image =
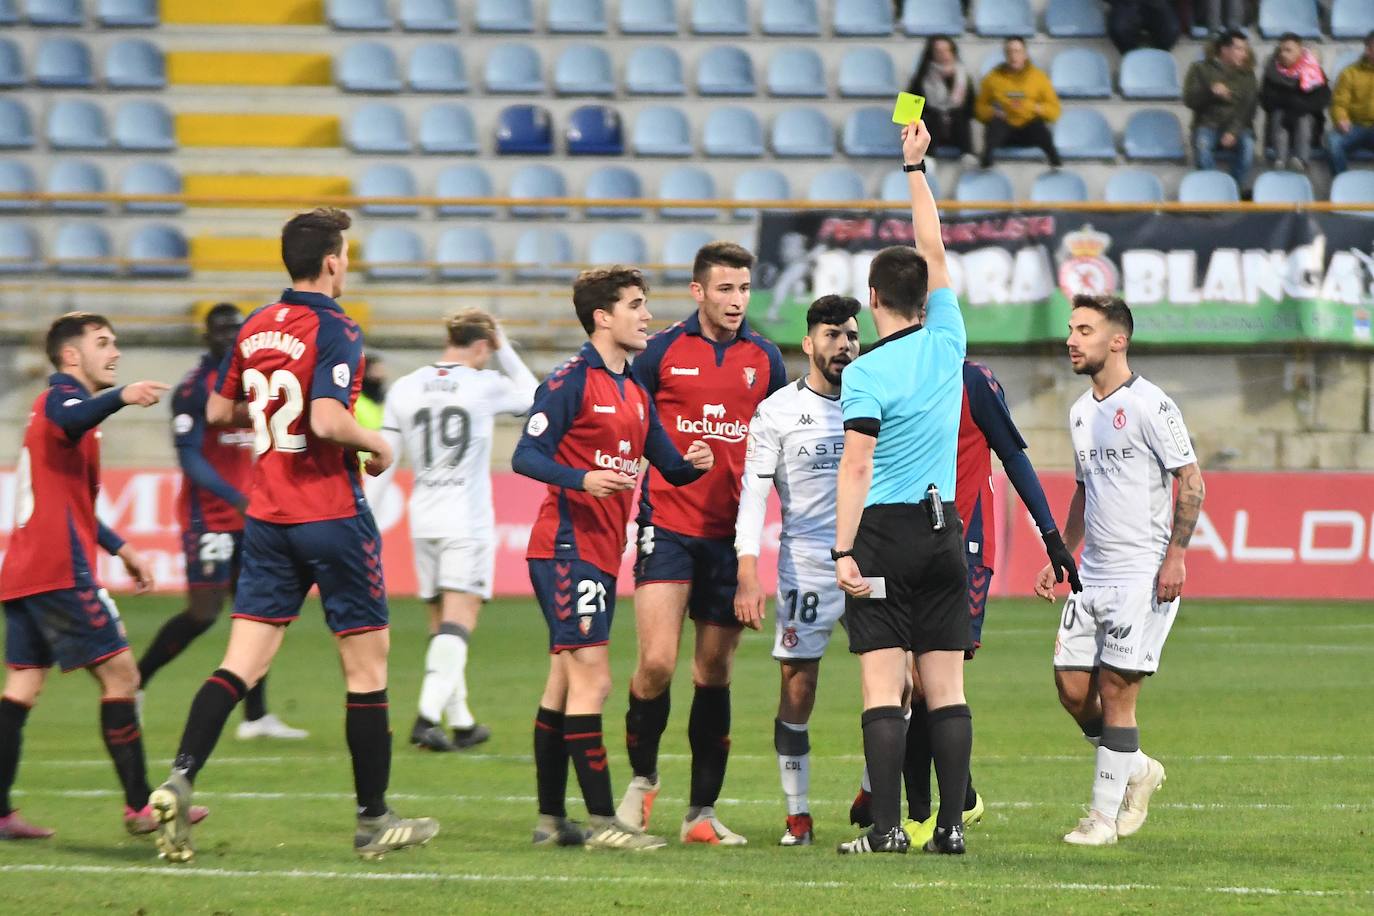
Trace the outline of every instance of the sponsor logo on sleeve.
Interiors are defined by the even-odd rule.
[[[1170,414],[1166,419],[1166,424],[1181,455],[1186,456],[1192,454],[1191,445],[1187,433],[1177,415]]]
[[[173,426],[174,432],[178,435],[184,435],[192,430],[194,423],[193,419],[190,415],[182,413],[175,416],[173,422]]]

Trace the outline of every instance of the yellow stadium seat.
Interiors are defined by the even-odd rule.
[[[196,236],[190,239],[190,262],[196,271],[282,271],[280,240],[274,237],[204,236]],[[349,259],[357,259],[359,250],[357,240],[349,239]]]
[[[229,2],[213,2],[209,0],[160,0],[160,18],[164,25],[324,25],[324,0],[233,0]]]
[[[334,147],[340,145],[340,122],[336,116],[318,115],[224,113],[184,113],[175,116],[177,142],[182,147],[279,147],[283,148]]]
[[[332,58],[329,54],[278,52],[171,51],[166,56],[167,79],[171,85],[270,86],[327,86],[333,83]]]
[[[183,177],[183,190],[186,195],[218,198],[221,202],[203,204],[207,206],[235,206],[231,201],[236,198],[246,201],[241,206],[251,207],[260,206],[256,201],[293,197],[307,199],[320,199],[348,195],[352,192],[349,178],[338,176],[293,175],[285,174],[188,174]],[[280,208],[278,204],[268,205]]]

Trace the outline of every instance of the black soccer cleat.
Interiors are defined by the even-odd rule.
[[[837,852],[842,855],[870,853],[886,853],[907,854],[910,845],[909,839],[902,827],[898,826],[883,834],[870,831],[853,840],[838,845]]]
[[[936,826],[932,836],[923,847],[925,852],[930,853],[953,855],[963,855],[966,851],[964,836],[964,829],[962,824],[957,824],[949,828]]]
[[[871,827],[873,823],[870,806],[871,800],[871,794],[861,788],[852,803],[849,816],[850,823],[864,829]]]
[[[465,750],[483,743],[489,740],[491,736],[491,731],[489,727],[480,724],[476,724],[468,728],[452,728],[452,744],[456,750]]]
[[[422,750],[427,750],[439,752],[452,752],[458,749],[449,739],[443,728],[422,718],[417,718],[410,737],[410,742]]]

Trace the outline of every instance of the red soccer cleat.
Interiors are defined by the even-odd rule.
[[[52,837],[56,831],[51,829],[37,826],[29,823],[22,819],[17,809],[0,818],[0,840],[25,840],[44,839]]]
[[[124,825],[129,834],[135,836],[141,836],[153,833],[157,830],[159,823],[156,815],[152,810],[151,805],[145,805],[142,810],[137,811],[126,805],[124,809]],[[191,806],[189,813],[189,820],[191,824],[196,824],[204,820],[209,814],[208,808],[201,806]]]
[[[861,788],[852,803],[849,816],[850,823],[864,829],[871,827],[873,822],[870,807],[871,795]]]

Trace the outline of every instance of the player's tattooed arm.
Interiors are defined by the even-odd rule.
[[[1173,474],[1178,481],[1179,485],[1175,503],[1172,530],[1169,544],[1170,548],[1187,549],[1197,524],[1205,496],[1205,485],[1197,462],[1173,470]]]

